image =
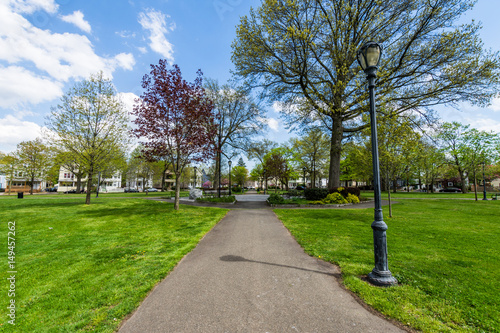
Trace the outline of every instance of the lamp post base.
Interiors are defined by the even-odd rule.
[[[379,271],[375,269],[370,273],[368,275],[368,279],[371,284],[378,286],[387,287],[397,285],[398,283],[397,279],[393,277],[390,271]]]

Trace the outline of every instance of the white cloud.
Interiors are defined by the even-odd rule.
[[[472,128],[476,128],[477,130],[490,132],[491,131],[498,133],[500,132],[500,120],[492,119],[493,118],[480,117],[476,117],[472,118],[466,117],[465,119],[465,123],[470,124]]]
[[[11,7],[13,11],[20,13],[25,13],[30,14],[38,10],[43,10],[49,13],[56,13],[58,9],[58,4],[53,0],[7,0],[7,4]]]
[[[16,1],[10,0],[10,2],[0,2],[0,57],[0,70],[3,74],[0,78],[0,95],[3,99],[0,103],[0,107],[6,107],[26,102],[35,103],[51,100],[58,97],[62,94],[61,88],[64,83],[72,79],[80,80],[102,70],[106,77],[112,78],[112,74],[118,67],[131,71],[136,61],[131,54],[122,53],[115,56],[103,57],[96,54],[92,44],[86,36],[77,34],[65,33],[54,33],[48,30],[42,30],[32,25],[20,12],[28,12],[40,9],[48,11],[57,11],[57,5],[52,1],[46,0]]]
[[[140,97],[135,94],[130,92],[128,93],[120,93],[119,92],[118,97],[123,104],[126,111],[129,113],[133,111],[133,108],[136,103],[136,99],[137,99]]]
[[[489,106],[489,110],[490,109],[494,111],[500,111],[500,98],[494,98],[492,101],[491,105]]]
[[[6,153],[14,151],[16,148],[17,144],[23,141],[31,140],[35,139],[41,135],[42,127],[33,122],[25,121],[20,120],[11,115],[7,115],[6,117],[0,120],[0,151]]]
[[[135,59],[132,53],[121,53],[115,56],[115,62],[116,60],[118,66],[126,70],[133,70],[133,66],[135,65]]]
[[[84,19],[84,14],[80,11],[76,11],[71,14],[65,16],[61,16],[61,19],[66,22],[73,24],[82,30],[87,33],[91,33],[91,27],[89,23]]]
[[[55,99],[63,94],[61,84],[45,77],[41,77],[21,67],[13,66],[5,68],[0,66],[0,107],[8,108],[9,107],[13,107],[19,104],[31,103],[34,104]]]
[[[170,16],[166,15],[159,11],[150,8],[147,12],[141,12],[139,15],[139,22],[144,29],[149,31],[150,35],[149,37],[150,43],[149,45],[152,50],[160,54],[164,57],[171,63],[174,61],[173,52],[173,45],[169,42],[165,36],[169,30],[172,31],[175,29],[175,23],[171,23],[169,27],[167,28],[166,18],[170,18]]]
[[[279,122],[278,120],[273,118],[269,118],[268,121],[268,125],[272,130],[277,131],[279,130]]]

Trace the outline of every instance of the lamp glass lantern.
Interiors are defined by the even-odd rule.
[[[370,41],[364,44],[357,53],[357,59],[362,69],[365,71],[370,68],[377,68],[381,57],[382,47],[378,43]]]

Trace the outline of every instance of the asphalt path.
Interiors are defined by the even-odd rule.
[[[203,238],[196,248],[183,259],[178,265],[149,295],[137,310],[120,328],[120,333],[137,332],[145,333],[150,332],[402,332],[403,330],[362,305],[352,294],[342,288],[339,282],[340,272],[336,266],[307,255],[270,209],[234,209]]]

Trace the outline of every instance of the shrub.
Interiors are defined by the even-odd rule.
[[[284,198],[280,195],[275,193],[272,193],[267,200],[268,203],[271,204],[283,204],[285,202]]]
[[[232,188],[232,192],[236,193],[240,193],[243,192],[242,188],[238,186]]]
[[[235,196],[231,196],[221,196],[220,198],[216,197],[205,197],[197,198],[196,201],[201,202],[212,202],[231,203],[236,201],[236,200]]]
[[[301,192],[297,191],[299,190],[292,189],[294,190],[290,190],[286,193],[291,197],[295,197],[300,196]]]
[[[321,200],[317,200],[319,201],[311,201],[310,204],[317,205],[322,205],[325,203]]]
[[[348,193],[348,196],[346,198],[347,202],[350,203],[356,204],[360,202],[360,201],[359,197],[350,193]]]
[[[343,187],[340,187],[336,188],[329,190],[329,193],[341,193],[344,198],[347,198],[348,194],[351,194],[356,196],[359,197],[361,192],[360,193],[360,189],[357,187],[349,187],[345,188]]]
[[[327,197],[328,193],[328,189],[314,188],[310,189],[305,189],[304,191],[304,195],[306,199],[310,201],[314,201],[321,200]]]
[[[326,204],[332,203],[335,204],[344,204],[349,202],[343,197],[341,193],[337,192],[334,193],[328,194],[326,198],[321,201]]]

